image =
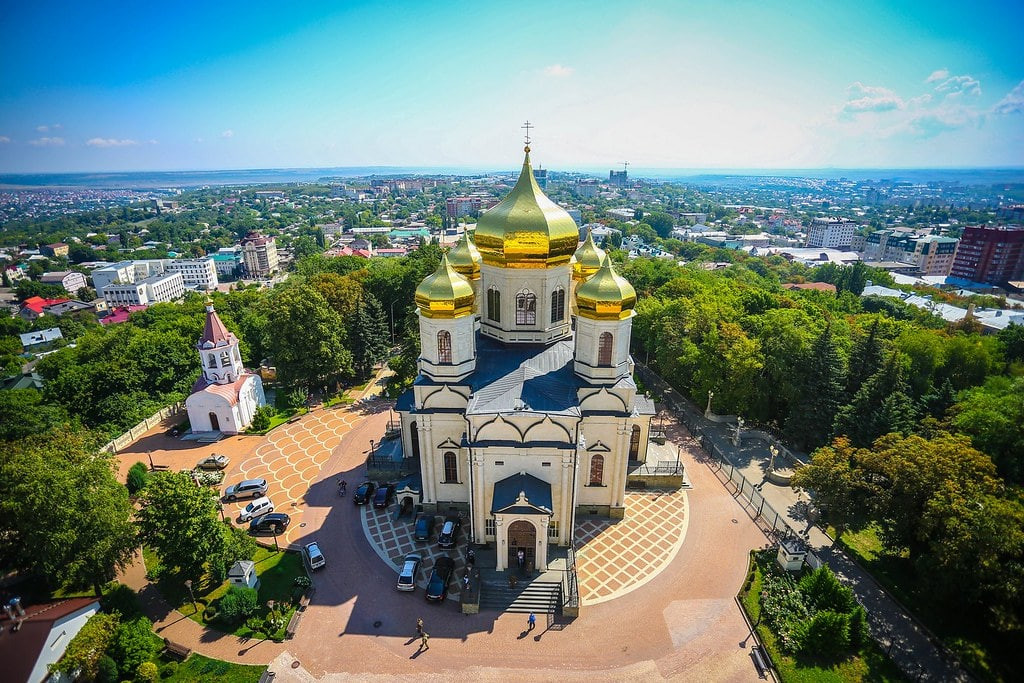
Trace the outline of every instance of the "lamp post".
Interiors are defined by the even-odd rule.
[[[192,588],[193,582],[191,579],[186,579],[184,583],[188,590],[193,607],[194,613],[197,613],[198,611]]]
[[[276,524],[272,526],[273,535],[275,546],[275,551],[280,552],[278,541],[278,527]]]
[[[155,469],[152,457],[152,453],[151,451],[147,451],[147,455],[149,460],[150,470],[153,471]]]
[[[391,333],[391,343],[394,347],[395,339],[394,311],[394,306],[397,300],[393,300],[390,305],[390,311]]]

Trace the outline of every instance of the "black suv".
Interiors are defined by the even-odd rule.
[[[379,486],[373,500],[373,507],[378,508],[386,508],[389,504],[393,495],[394,489],[393,485],[386,483]]]
[[[438,537],[438,545],[443,548],[452,548],[456,543],[458,534],[461,524],[461,518],[457,515],[450,515],[446,517]]]
[[[417,519],[415,524],[414,537],[415,541],[429,541],[433,533],[435,522],[435,516],[428,514],[422,514]]]
[[[249,533],[274,533],[281,534],[288,526],[290,522],[290,518],[287,514],[274,512],[265,514],[255,518],[250,522]]]
[[[371,482],[367,481],[359,485],[353,497],[354,504],[361,505],[368,503],[372,497],[376,486]]]

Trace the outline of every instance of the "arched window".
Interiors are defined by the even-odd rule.
[[[410,433],[410,438],[412,454],[412,458],[418,461],[420,457],[420,447],[418,435],[417,422],[411,422],[409,427]]]
[[[222,367],[230,367],[231,363],[229,352],[225,349],[221,354],[220,361]]]
[[[610,367],[612,363],[612,357],[613,337],[611,333],[607,332],[602,332],[599,338],[598,361],[598,366],[603,367]]]
[[[589,485],[594,486],[599,486],[603,485],[603,479],[604,457],[599,454],[592,455],[590,470]]]
[[[208,362],[207,364],[209,368],[216,368],[218,367],[215,354],[211,353],[208,356]]]
[[[444,364],[452,364],[452,344],[450,332],[446,330],[442,330],[437,334],[438,356],[438,362]]]
[[[536,296],[532,293],[527,291],[516,294],[516,325],[536,325]]]
[[[551,301],[551,323],[558,322],[564,320],[565,310],[565,290],[560,288],[552,292]]]
[[[641,429],[639,425],[634,425],[632,428],[630,443],[629,458],[631,460],[638,460],[640,443]]]
[[[453,452],[449,451],[443,454],[444,483],[458,483],[457,455]]]
[[[500,307],[500,291],[494,288],[490,288],[487,293],[487,304],[488,318],[495,322],[501,322]]]

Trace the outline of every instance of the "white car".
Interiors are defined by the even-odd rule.
[[[417,554],[410,554],[405,557],[403,568],[400,573],[396,588],[400,591],[414,591],[416,577],[421,560],[421,556]]]
[[[248,504],[243,510],[240,516],[241,522],[247,522],[254,518],[275,510],[274,504],[266,497],[260,497]]]
[[[304,546],[304,552],[310,568],[312,570],[322,568],[326,563],[325,559],[320,550],[318,543],[314,542]]]

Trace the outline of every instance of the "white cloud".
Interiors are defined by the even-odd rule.
[[[233,137],[234,133],[232,129],[227,129],[221,133],[221,137],[224,138],[229,138]]]
[[[981,91],[980,82],[969,75],[964,75],[960,76],[953,76],[948,78],[935,87],[936,92],[946,93],[947,97],[958,96],[961,94],[976,95],[980,95]]]
[[[57,130],[62,128],[62,125],[58,123],[54,124],[46,125],[45,124],[36,126],[36,131],[43,133],[47,132],[51,130]]]
[[[118,139],[108,138],[108,139],[96,137],[91,139],[86,142],[86,145],[94,147],[104,148],[133,146],[138,144],[137,141],[130,139]]]
[[[944,80],[949,78],[950,73],[947,69],[943,68],[935,71],[925,80],[926,83],[930,83]]]
[[[864,85],[860,82],[855,82],[847,88],[849,100],[841,106],[840,115],[848,118],[858,114],[868,112],[885,112],[903,108],[905,102],[893,91],[884,87]]]
[[[1024,113],[1024,81],[1022,81],[1015,87],[994,106],[992,112],[999,114],[1020,114]]]
[[[11,142],[11,139],[7,136],[0,136],[0,144],[9,143]]]
[[[65,144],[65,140],[60,137],[41,137],[29,141],[29,144],[35,146],[62,146]]]
[[[943,107],[922,113],[909,120],[901,130],[905,131],[922,138],[930,138],[947,131],[955,130],[979,123],[982,117],[977,111],[964,107]]]
[[[574,72],[574,68],[558,64],[552,64],[543,68],[543,73],[547,76],[557,78],[562,78],[571,76]]]

